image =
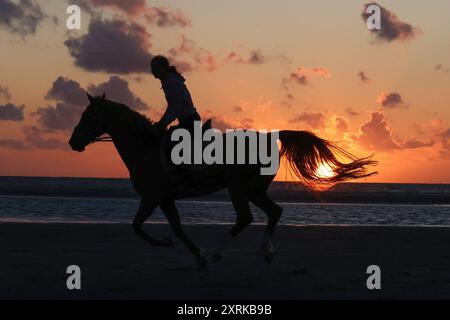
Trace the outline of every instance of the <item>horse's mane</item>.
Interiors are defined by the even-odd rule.
[[[124,104],[109,100],[104,99],[104,109],[110,111],[115,116],[120,117],[121,123],[124,123],[129,129],[136,130],[140,133],[144,135],[151,133],[154,128],[154,123],[147,116],[136,111]]]

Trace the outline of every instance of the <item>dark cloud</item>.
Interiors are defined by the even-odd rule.
[[[80,85],[79,83],[66,77],[59,76],[53,83],[45,98],[48,100],[62,101],[69,104],[81,106],[87,104],[86,94],[84,89]]]
[[[44,137],[45,132],[39,128],[35,126],[26,126],[22,128],[22,130],[25,137],[24,141],[16,139],[0,139],[0,147],[16,150],[30,150],[34,149],[55,150],[69,150],[67,143],[60,140],[56,138],[50,138]]]
[[[8,32],[19,35],[23,37],[35,34],[38,26],[46,17],[46,15],[38,4],[33,0],[21,0],[17,3],[10,0],[0,0],[0,28],[5,28]]]
[[[287,89],[290,83],[294,83],[303,86],[309,85],[309,79],[312,77],[318,77],[331,78],[331,73],[327,69],[319,67],[310,68],[306,67],[298,67],[296,71],[291,72],[289,76],[282,79],[282,88]]]
[[[378,101],[383,107],[390,108],[394,108],[399,106],[403,104],[403,100],[400,94],[395,92],[393,93],[383,93],[379,96]]]
[[[32,115],[38,117],[38,122],[46,131],[71,131],[79,120],[82,113],[89,103],[85,91],[77,81],[62,77],[59,77],[53,82],[52,86],[46,96],[46,99],[58,101],[55,106],[49,106],[38,108]],[[88,87],[88,91],[93,95],[99,95],[106,93],[108,99],[122,103],[137,110],[145,110],[150,107],[132,92],[127,81],[117,76],[111,76],[109,80],[97,85],[91,83]]]
[[[248,57],[244,58],[240,56],[236,53],[232,51],[227,57],[227,61],[228,61],[239,64],[246,64],[257,65],[262,64],[266,62],[266,59],[262,53],[262,51],[258,49],[259,50],[254,50],[250,51]]]
[[[238,113],[243,112],[243,108],[240,106],[235,106],[233,109],[234,112]]]
[[[48,138],[44,137],[45,132],[41,129],[35,126],[26,126],[22,129],[25,136],[25,140],[31,147],[39,149],[56,150],[56,149],[63,150],[69,150],[69,147],[67,143],[60,140],[56,138]]]
[[[23,121],[24,119],[24,115],[23,111],[25,107],[24,105],[18,106],[15,105],[10,103],[8,103],[4,105],[0,105],[0,120],[19,121]]]
[[[322,113],[310,112],[302,112],[302,113],[298,115],[292,119],[287,122],[292,123],[304,123],[308,125],[312,128],[324,128],[326,125],[326,117]]]
[[[29,146],[22,141],[21,140],[13,139],[0,139],[0,147],[9,149],[18,150],[24,150],[29,149]]]
[[[122,11],[128,14],[133,15],[137,14],[140,12],[142,12],[146,5],[146,0],[125,0],[127,1],[121,0],[79,0],[78,2],[84,6],[89,8],[96,7],[109,7],[117,9]]]
[[[450,71],[450,67],[444,67],[444,65],[440,64],[439,64],[435,66],[434,70],[437,71],[441,71],[447,73],[449,73]]]
[[[93,95],[101,95],[105,93],[108,99],[127,105],[127,106],[136,110],[145,110],[149,109],[149,106],[132,92],[127,81],[117,76],[111,76],[107,82],[102,83],[98,85],[88,85],[88,91]]]
[[[293,82],[294,83],[303,86],[305,86],[309,84],[308,76],[296,73],[291,73],[289,77],[287,78],[283,78],[282,82],[282,86],[285,88],[286,88],[288,84]]]
[[[436,139],[442,144],[442,148],[439,152],[441,157],[446,159],[450,159],[450,128],[447,129],[441,132],[436,135]]]
[[[409,24],[405,22],[400,21],[396,15],[392,12],[383,7],[376,2],[372,2],[364,5],[362,13],[362,18],[365,23],[371,14],[366,14],[366,9],[371,5],[376,5],[380,7],[381,13],[381,30],[374,29],[369,31],[374,34],[375,34],[376,38],[381,41],[391,42],[395,40],[404,41],[411,40],[415,38],[418,32],[416,28]]]
[[[146,21],[151,24],[154,24],[160,27],[170,27],[174,26],[185,27],[191,26],[191,22],[189,18],[184,15],[180,10],[175,10],[164,7],[148,7],[145,0],[79,0],[75,2],[88,12],[98,17],[101,13],[96,9],[107,7],[114,9],[134,18],[137,16],[143,16]]]
[[[65,131],[73,129],[79,120],[82,113],[86,106],[75,105],[63,102],[59,102],[54,106],[41,107],[36,110],[32,115],[38,117],[38,123],[44,128],[49,131],[55,131],[60,130]],[[86,105],[88,104],[86,101]]]
[[[361,82],[364,83],[368,83],[370,82],[370,78],[368,78],[364,71],[360,71],[358,74],[358,76]]]
[[[187,72],[195,70],[205,70],[211,72],[217,69],[217,65],[216,60],[212,53],[208,50],[200,47],[192,40],[181,34],[180,40],[180,44],[176,47],[169,50],[169,58],[172,64],[176,66],[179,70],[183,72]]]
[[[68,49],[70,54],[75,60],[75,65],[89,71],[101,71],[109,73],[125,74],[149,72],[149,65],[153,56],[148,52],[150,35],[142,26],[134,22],[128,22],[119,19],[107,20],[96,19],[91,20],[89,27],[88,33],[78,38],[73,37],[68,39],[64,43]]]
[[[360,115],[360,113],[356,111],[349,107],[345,109],[345,111],[348,115],[352,116],[356,116]]]
[[[4,86],[4,87],[0,85],[0,98],[2,97],[6,99],[6,100],[10,100],[11,99],[11,95],[8,87]]]
[[[167,8],[159,7],[146,8],[144,16],[149,23],[153,23],[160,27],[170,27],[175,26],[184,27],[191,26],[192,24],[189,18],[185,16],[182,12],[178,11],[171,10]]]
[[[392,128],[384,116],[383,111],[372,111],[370,120],[363,125],[360,129],[360,135],[354,138],[363,146],[372,150],[388,151],[406,149],[414,149],[433,146],[435,143],[433,140],[429,142],[423,142],[416,140],[411,140],[403,141],[399,138],[394,137]]]

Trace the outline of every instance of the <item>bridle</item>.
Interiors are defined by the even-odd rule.
[[[111,136],[100,136],[102,137],[98,137],[92,140],[91,144],[98,142],[112,142],[113,140]]]

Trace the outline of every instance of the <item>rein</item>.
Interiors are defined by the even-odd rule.
[[[99,137],[94,139],[91,143],[102,142],[111,142],[113,141],[111,137],[109,136],[102,136],[104,137]]]

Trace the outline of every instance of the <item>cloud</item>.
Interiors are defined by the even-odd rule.
[[[233,109],[234,112],[238,113],[243,112],[243,108],[240,106],[235,106]]]
[[[143,11],[146,5],[146,0],[125,0],[127,1],[121,0],[80,0],[77,2],[85,8],[102,7],[110,7],[124,12],[130,15],[135,15]]]
[[[266,59],[262,53],[262,52],[259,48],[258,50],[254,50],[250,51],[248,57],[244,58],[240,56],[236,53],[232,51],[233,52],[230,52],[225,61],[229,61],[238,64],[243,64],[258,65],[266,63]]]
[[[6,100],[10,100],[11,99],[11,95],[8,87],[4,86],[4,87],[0,85],[0,98],[2,97],[6,99]]]
[[[348,115],[352,116],[356,116],[360,115],[360,113],[356,111],[349,107],[345,109],[345,111]]]
[[[243,129],[250,129],[254,127],[254,120],[250,118],[245,118],[241,121],[241,125]]]
[[[337,116],[335,120],[336,130],[340,132],[347,132],[348,130],[348,120],[341,116]]]
[[[147,9],[146,10],[144,16],[147,22],[155,24],[160,27],[170,27],[174,26],[185,27],[191,26],[192,24],[189,18],[184,15],[181,11],[174,11],[167,8],[159,7],[152,7]]]
[[[0,147],[9,149],[18,150],[24,150],[29,149],[29,146],[24,143],[23,141],[15,139],[0,139]]]
[[[56,138],[45,138],[44,136],[45,132],[37,127],[35,126],[26,126],[21,129],[25,137],[24,141],[16,139],[0,139],[0,147],[15,150],[30,150],[34,149],[57,150],[69,150],[67,143],[60,140]]]
[[[433,146],[436,143],[432,140],[428,142],[421,142],[415,139],[404,141],[402,139],[394,137],[393,130],[390,124],[385,118],[382,110],[377,111],[373,111],[370,116],[370,120],[364,124],[360,129],[360,134],[353,138],[358,141],[362,146],[372,150],[387,151],[406,149],[414,149]]]
[[[450,67],[444,67],[444,65],[440,64],[439,64],[435,66],[434,70],[437,71],[441,71],[445,73],[449,73],[450,71]]]
[[[26,126],[22,129],[25,136],[25,140],[31,147],[41,149],[54,150],[58,149],[63,150],[70,150],[67,143],[55,138],[46,138],[42,136],[46,133],[43,130],[35,126]]]
[[[59,76],[53,83],[45,98],[48,100],[62,101],[69,104],[82,106],[87,104],[86,94],[84,89],[80,85],[79,83],[66,77]]]
[[[442,150],[440,151],[440,155],[445,158],[450,158],[450,128],[449,128],[437,135],[438,140],[441,142],[442,146]]]
[[[70,55],[74,58],[75,65],[88,71],[94,71],[120,74],[139,73],[149,72],[149,65],[153,55],[148,52],[150,35],[142,26],[134,22],[128,22],[119,19],[103,20],[96,18],[90,21],[88,33],[77,38],[72,37],[64,42],[69,51]]]
[[[324,128],[326,125],[326,119],[325,115],[321,113],[311,112],[302,112],[302,113],[296,116],[292,119],[287,122],[292,123],[305,123],[311,127],[316,129],[319,128]]]
[[[108,7],[124,13],[134,19],[138,16],[143,16],[147,23],[154,24],[160,27],[173,27],[171,26],[187,27],[192,25],[190,19],[183,14],[180,10],[174,10],[164,7],[148,7],[145,0],[78,0],[77,3],[88,12],[97,16],[101,14],[94,9]]]
[[[0,120],[19,121],[23,121],[24,119],[24,115],[23,111],[25,107],[24,105],[18,106],[15,105],[10,103],[8,103],[4,105],[0,105]]]
[[[149,106],[132,92],[129,87],[129,83],[125,80],[117,76],[111,76],[108,81],[97,85],[92,84],[88,86],[88,91],[93,95],[101,95],[105,92],[107,99],[111,100],[127,105],[127,106],[136,110],[148,110]]]
[[[364,71],[360,71],[358,74],[358,76],[361,82],[367,84],[368,82],[369,84],[371,80],[367,76]]]
[[[360,134],[358,140],[362,145],[370,149],[383,150],[399,149],[399,143],[393,138],[392,133],[392,128],[386,120],[382,111],[381,110],[372,112],[370,117],[370,121],[364,124],[360,129]]]
[[[55,106],[39,107],[32,115],[38,117],[38,123],[44,128],[49,131],[56,131],[60,130],[64,131],[73,129],[78,121],[85,107],[79,105],[75,105],[67,103],[62,102],[58,102]]]
[[[400,94],[395,92],[393,93],[381,93],[377,100],[378,104],[379,102],[383,107],[390,108],[395,108],[403,104],[403,100]]]
[[[81,115],[88,103],[85,91],[77,81],[60,76],[53,82],[52,86],[46,95],[46,99],[57,101],[56,105],[43,107],[38,108],[32,115],[37,117],[37,120],[44,130],[51,131],[65,131],[72,130],[79,120]],[[108,99],[113,100],[126,105],[137,110],[146,110],[150,107],[143,101],[136,94],[132,92],[127,81],[117,76],[111,76],[108,81],[97,85],[93,84],[88,85],[88,91],[93,95],[99,95],[106,93]]]
[[[19,4],[9,0],[0,0],[0,28],[4,28],[9,32],[24,37],[35,34],[38,26],[46,17],[46,15],[38,4],[33,0],[20,0]]]
[[[205,70],[211,72],[217,69],[217,65],[216,60],[212,53],[208,50],[200,47],[192,40],[181,34],[180,39],[180,44],[176,47],[169,50],[169,57],[172,62],[179,70],[183,72],[187,72],[195,70]],[[191,60],[189,61],[185,61],[186,58]]]
[[[413,39],[417,36],[418,32],[416,28],[409,24],[405,22],[399,20],[395,13],[388,10],[375,2],[371,2],[364,5],[364,7],[361,15],[365,24],[371,14],[366,13],[366,9],[371,5],[376,5],[380,8],[381,12],[381,29],[379,30],[375,29],[369,31],[374,34],[378,40],[387,42],[391,42],[396,40],[401,41],[408,41]]]
[[[289,76],[282,79],[282,87],[286,89],[290,83],[294,83],[303,86],[309,85],[309,79],[312,77],[318,77],[331,78],[331,73],[327,69],[319,67],[310,68],[308,67],[298,67],[296,71],[291,72]]]

